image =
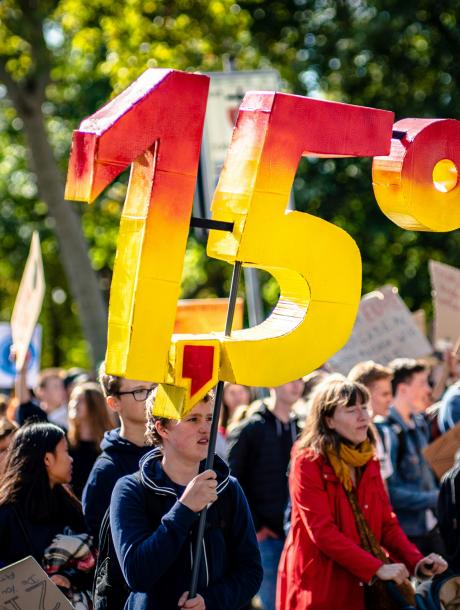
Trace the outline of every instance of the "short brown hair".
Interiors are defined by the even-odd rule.
[[[328,448],[332,447],[338,454],[342,440],[338,433],[327,425],[326,418],[333,416],[336,409],[339,405],[352,406],[359,403],[364,404],[368,403],[370,398],[369,392],[365,386],[357,382],[353,382],[339,374],[332,374],[316,386],[311,397],[310,408],[305,427],[299,443],[300,448],[311,448],[314,452],[324,456]],[[368,439],[374,443],[374,436],[369,426],[368,433]]]
[[[178,421],[174,419],[163,417],[158,417],[153,414],[153,408],[156,396],[156,392],[152,391],[147,398],[145,403],[146,417],[146,428],[145,437],[147,445],[162,447],[162,439],[155,427],[155,423],[158,422],[165,428],[171,421]],[[199,402],[209,402],[214,399],[214,391],[210,390]]]
[[[109,396],[113,396],[117,395],[121,387],[122,377],[107,374],[106,371],[105,361],[103,361],[99,368],[98,376],[98,380],[103,392],[105,399]]]
[[[357,364],[352,368],[348,374],[348,379],[351,381],[360,383],[367,387],[371,386],[375,382],[385,379],[391,380],[393,376],[393,373],[391,369],[373,361],[369,360],[370,361],[364,361]]]
[[[393,392],[395,395],[399,384],[404,383],[410,383],[415,374],[427,371],[429,369],[424,362],[408,358],[398,358],[388,363],[393,373],[392,386]]]

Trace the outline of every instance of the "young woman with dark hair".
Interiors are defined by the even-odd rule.
[[[68,527],[78,534],[86,530],[80,503],[67,487],[71,480],[72,472],[72,459],[69,455],[65,434],[61,428],[51,423],[40,422],[25,425],[17,431],[8,450],[0,480],[0,565],[5,566],[31,555],[41,564],[45,551],[57,534],[61,533]],[[68,588],[71,584],[68,575],[57,574],[51,578],[57,585]]]
[[[69,451],[73,461],[72,489],[78,498],[81,498],[82,492],[92,468],[100,452],[100,445],[105,432],[115,428],[115,423],[108,409],[105,398],[99,384],[92,382],[86,382],[75,386],[70,395],[68,414],[69,427],[68,429]]]
[[[303,435],[293,447],[290,480],[292,507],[291,526],[278,569],[277,610],[375,610],[401,607],[393,602],[383,581],[394,581],[405,599],[409,601],[414,592],[407,578],[414,572],[427,576],[441,573],[448,566],[440,556],[432,554],[424,558],[415,546],[411,544],[400,527],[392,509],[381,478],[379,466],[374,454],[374,439],[369,426],[371,419],[368,409],[369,393],[363,385],[349,381],[342,376],[334,375],[316,386],[311,401],[311,408]]]
[[[170,610],[177,607],[197,610],[239,610],[257,593],[262,577],[260,558],[254,527],[246,499],[237,481],[231,476],[223,460],[215,456],[214,470],[203,470],[208,449],[212,412],[212,398],[208,395],[180,420],[152,417],[152,395],[147,401],[147,441],[158,446],[141,459],[139,474],[125,476],[117,482],[113,492],[110,508],[111,529],[115,548],[124,576],[131,590],[125,610]],[[205,506],[209,507],[203,545],[203,554],[196,597],[188,600],[188,595],[199,515]]]

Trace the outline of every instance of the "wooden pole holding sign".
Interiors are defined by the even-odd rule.
[[[30,250],[21,281],[11,319],[11,326],[14,350],[16,357],[16,368],[18,372],[24,367],[30,343],[42,306],[45,290],[45,280],[38,232],[34,232],[32,237]]]

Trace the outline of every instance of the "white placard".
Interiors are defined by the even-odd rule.
[[[446,344],[454,345],[460,336],[460,269],[433,260],[429,260],[429,269],[433,291],[434,317],[434,336],[433,341],[435,346],[441,350],[445,349]]]
[[[16,367],[14,362],[10,360],[10,350],[13,343],[11,328],[10,323],[2,322],[0,325],[0,388],[5,390],[13,388],[16,374]],[[30,389],[36,387],[40,366],[40,359],[42,331],[41,326],[37,325],[32,336],[32,340],[29,346],[29,359],[27,373],[27,385]]]
[[[0,570],[0,610],[70,610],[74,608],[64,595],[50,579],[35,559],[29,556]]]
[[[346,346],[329,360],[329,364],[333,370],[346,375],[354,365],[361,361],[372,360],[385,365],[395,358],[401,357],[418,358],[429,355],[432,351],[432,347],[426,338],[421,332],[410,311],[398,294],[397,288],[389,286],[384,287],[363,297],[360,304],[358,314],[351,337]]]
[[[201,152],[202,177],[206,202],[206,215],[210,217],[210,204],[227,154],[240,104],[247,91],[275,91],[279,88],[280,78],[278,72],[271,70],[253,71],[217,72],[208,73],[211,79],[204,128],[204,134]]]
[[[43,301],[45,290],[45,284],[43,266],[38,232],[34,232],[32,238],[29,254],[23,274],[14,307],[11,319],[11,327],[16,356],[16,364],[17,370],[21,369],[24,363],[29,347],[30,342],[39,317]]]

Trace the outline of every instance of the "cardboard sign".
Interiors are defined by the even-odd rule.
[[[412,316],[419,329],[422,334],[426,336],[427,335],[426,324],[426,314],[424,310],[423,309],[419,309],[414,312],[412,312]]]
[[[73,606],[55,584],[51,581],[35,559],[30,556],[0,570],[0,610],[72,610]]]
[[[208,298],[204,299],[182,299],[178,301],[178,304],[174,329],[174,333],[206,333],[214,331],[220,332],[225,330],[226,319],[228,306],[228,299],[224,298]],[[243,327],[243,319],[244,301],[240,296],[236,303],[235,311],[232,328],[234,330],[241,330]]]
[[[386,364],[395,358],[400,357],[420,358],[426,356],[432,352],[432,347],[426,338],[421,332],[410,311],[400,297],[395,287],[385,286],[379,290],[364,296],[361,301],[358,314],[350,340],[329,362],[333,370],[346,375],[353,366],[359,362],[369,360],[373,360],[382,364]]]
[[[429,268],[433,292],[434,314],[435,312],[434,325],[434,345],[442,349],[446,347],[446,343],[453,345],[460,336],[460,269],[430,259],[429,264]]]
[[[16,372],[16,365],[10,358],[10,350],[13,343],[10,323],[0,323],[0,390],[8,390],[14,387]],[[36,325],[29,347],[29,360],[27,366],[27,387],[32,388],[36,387],[40,368],[41,345],[42,339],[42,329],[40,325]]]
[[[453,466],[455,459],[455,455],[460,446],[460,423],[450,429],[444,434],[433,441],[422,450],[425,458],[439,479]]]
[[[30,250],[16,299],[11,319],[11,323],[13,342],[16,352],[16,367],[19,371],[23,366],[37,321],[41,311],[45,290],[45,284],[43,266],[38,232],[34,232],[32,238]]]
[[[335,157],[389,154],[394,115],[390,112],[275,92],[248,92],[240,105],[233,136],[212,204],[213,220],[232,222],[232,230],[210,230],[206,254],[211,257],[265,270],[277,279],[281,295],[270,316],[257,326],[235,332],[230,338],[221,333],[195,334],[173,334],[197,170],[209,80],[202,75],[166,70],[147,70],[135,83],[86,120],[74,131],[65,198],[91,201],[129,165],[133,166],[122,214],[110,296],[106,369],[110,374],[159,382],[155,406],[155,415],[181,419],[219,380],[258,386],[276,386],[302,376],[317,367],[344,345],[353,327],[361,290],[361,264],[359,251],[353,239],[341,228],[305,212],[285,211],[301,156]]]

